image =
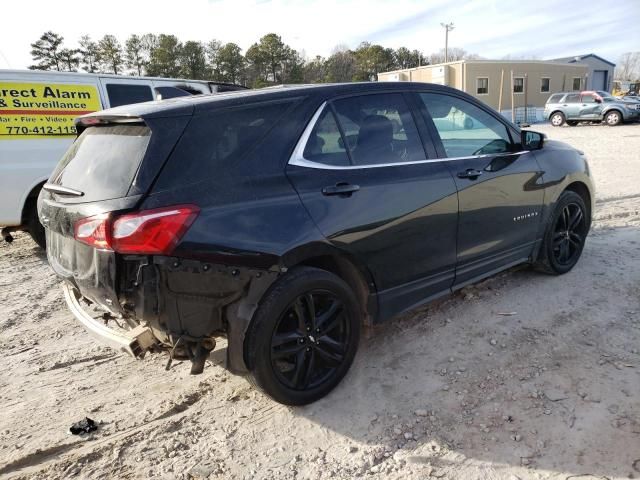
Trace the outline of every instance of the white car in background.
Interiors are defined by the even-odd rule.
[[[12,241],[11,231],[26,230],[39,245],[44,247],[44,231],[37,218],[36,201],[41,188],[53,170],[58,161],[74,140],[76,134],[74,119],[79,115],[116,106],[190,95],[215,93],[246,88],[236,85],[205,81],[76,73],[50,72],[23,70],[0,70],[0,224],[3,240]]]

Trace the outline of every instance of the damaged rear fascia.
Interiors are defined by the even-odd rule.
[[[236,373],[243,373],[247,371],[244,359],[244,336],[260,299],[282,271],[280,267],[260,268],[244,266],[235,266],[176,257],[126,255],[121,257],[120,303],[126,314],[150,327],[159,341],[166,347],[171,347],[180,337],[182,342],[200,342],[205,339],[218,336],[226,336],[228,340],[227,357],[227,368]]]

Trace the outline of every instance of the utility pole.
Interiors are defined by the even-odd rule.
[[[455,28],[453,22],[447,23],[449,24],[441,23],[441,27],[445,28],[445,63],[449,62],[448,61],[448,33]]]

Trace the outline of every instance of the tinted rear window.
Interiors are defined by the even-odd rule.
[[[59,163],[51,178],[51,182],[84,192],[83,197],[75,197],[74,201],[89,201],[110,199],[125,196],[131,184],[149,143],[151,133],[148,127],[140,125],[115,125],[113,126],[97,126],[86,129],[71,146]]]

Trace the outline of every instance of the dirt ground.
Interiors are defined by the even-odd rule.
[[[219,346],[202,376],[190,376],[188,363],[177,363],[165,372],[166,357],[156,355],[137,362],[96,343],[68,313],[56,279],[28,236],[19,234],[12,245],[0,243],[0,478],[179,478],[285,478],[499,479],[640,478],[640,124],[617,127],[591,126],[552,128],[544,125],[533,128],[586,151],[597,183],[596,221],[580,263],[571,273],[561,277],[543,276],[524,267],[509,271],[439,302],[366,332],[354,365],[341,385],[330,396],[306,408],[285,408],[252,389],[244,378],[232,376],[223,369],[224,345]],[[98,432],[80,437],[69,434],[70,424],[87,416],[99,422]]]

